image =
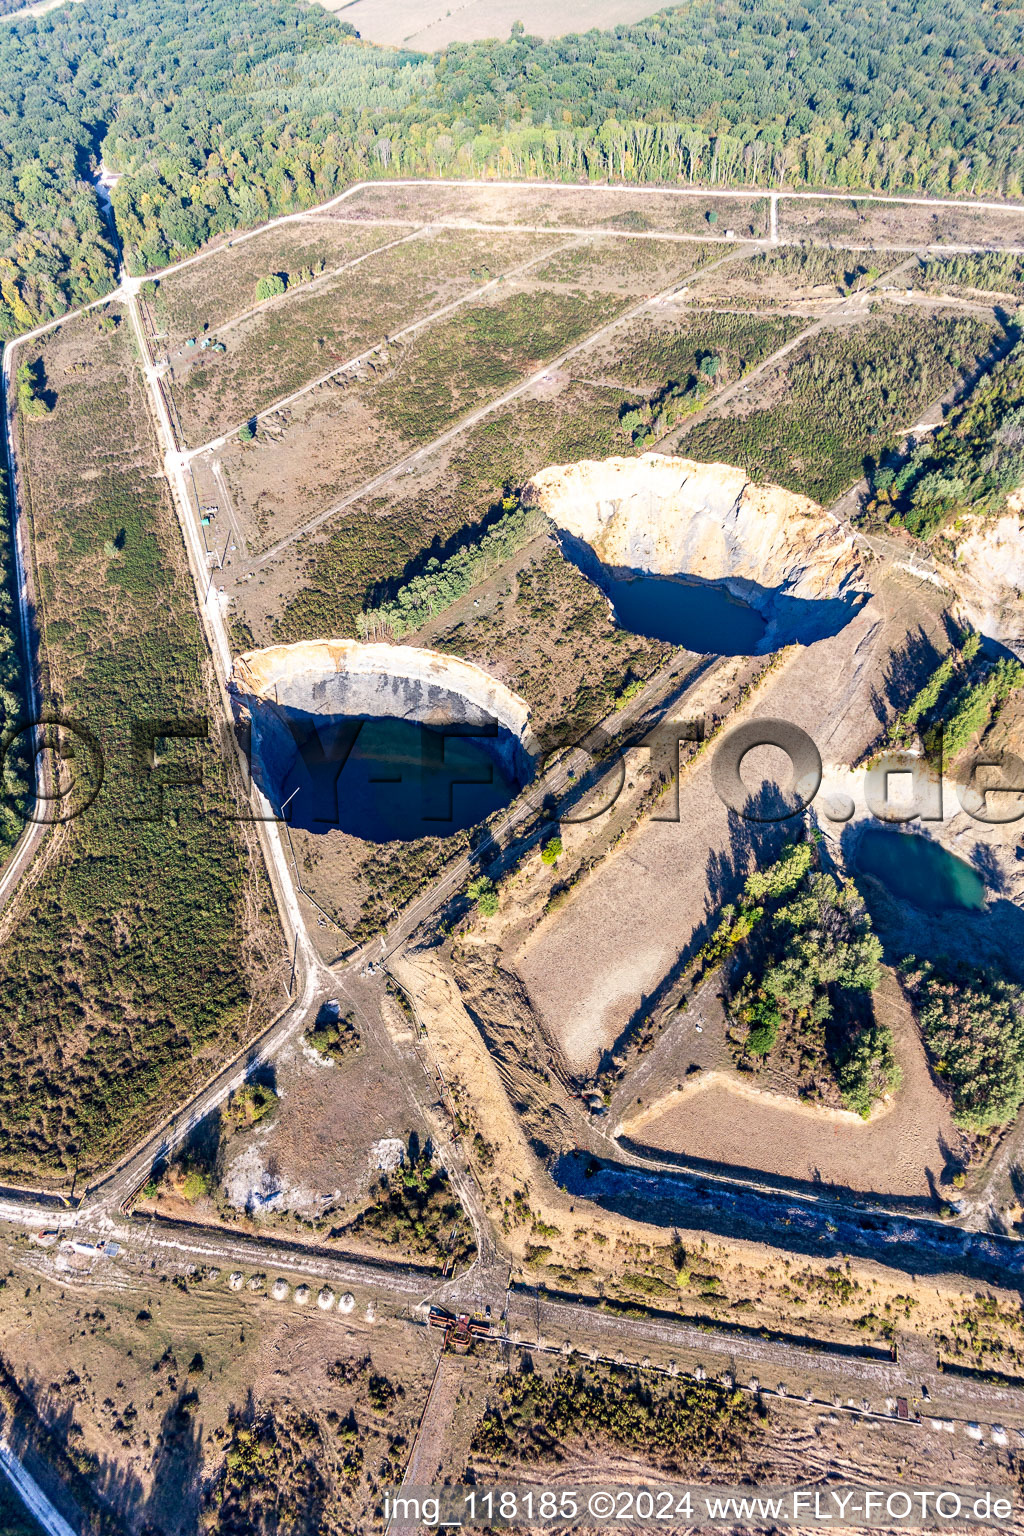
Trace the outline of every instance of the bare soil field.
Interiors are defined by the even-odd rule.
[[[892,1028],[904,1082],[892,1101],[866,1123],[854,1114],[800,1103],[778,1092],[764,1091],[751,1079],[735,1073],[698,1074],[623,1120],[620,1130],[632,1145],[705,1163],[725,1164],[737,1175],[747,1171],[874,1194],[928,1197],[942,1182],[959,1137],[946,1095],[935,1085],[915,1020],[892,971],[888,971],[874,1000],[877,1019]]]
[[[256,415],[285,395],[381,342],[390,334],[549,248],[552,242],[530,236],[512,252],[490,237],[463,232],[440,231],[382,252],[357,267],[285,295],[239,320],[225,335],[226,353],[185,349],[171,355],[170,384],[186,438],[193,446]],[[466,325],[461,316],[452,316],[447,325]]]
[[[383,182],[364,188],[337,206],[336,216],[344,220],[391,217],[416,223],[440,220],[463,220],[502,226],[523,225],[527,227],[601,229],[628,235],[663,233],[724,240],[728,230],[737,238],[766,238],[768,231],[768,203],[765,197],[753,197],[741,191],[710,199],[700,191],[639,191],[634,188],[496,184],[492,187],[455,186],[438,183],[406,187]]]
[[[551,1038],[558,1041],[571,1070],[581,1076],[593,1070],[668,971],[704,941],[712,915],[736,892],[755,859],[768,856],[783,834],[785,824],[740,823],[719,800],[711,780],[712,753],[707,753],[682,777],[679,821],[644,821],[626,844],[575,889],[568,903],[538,927],[514,960]],[[807,728],[826,762],[854,763],[877,735],[885,695],[880,685],[913,628],[935,632],[939,602],[887,585],[836,637],[792,650],[755,696],[748,714],[786,719]],[[758,749],[745,763],[745,781],[754,793],[759,779],[787,773],[786,760],[773,749]]]
[[[529,35],[549,37],[636,21],[654,13],[658,6],[651,0],[566,0],[555,15],[539,0],[466,0],[453,8],[438,0],[376,0],[320,0],[329,11],[342,11],[363,37],[375,43],[429,50],[441,48],[449,42],[508,36],[514,22],[521,21]]]
[[[949,244],[999,248],[1024,244],[1024,211],[995,208],[988,210],[889,203],[862,198],[846,200],[780,198],[778,216],[779,234],[781,239],[850,246],[910,248],[926,245]]]
[[[413,231],[413,227],[390,227],[377,231],[333,224],[329,221],[300,219],[239,241],[164,276],[155,273],[156,292],[153,308],[164,351],[174,351],[189,337],[212,333],[255,305],[255,288],[260,279],[273,274],[288,275],[289,287],[298,283],[301,270],[322,264],[327,271]]]

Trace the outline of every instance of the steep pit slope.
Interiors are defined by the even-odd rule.
[[[1006,513],[998,517],[969,516],[962,520],[949,566],[949,573],[963,601],[967,615],[980,632],[1020,650],[1024,645],[1024,608],[1021,603],[1024,590],[1024,493],[1024,489],[1008,499]],[[941,546],[936,551],[941,561],[946,553]]]
[[[755,608],[769,622],[768,645],[792,638],[813,638],[835,627],[837,600],[852,612],[851,598],[865,588],[864,573],[851,537],[833,517],[809,499],[775,486],[752,484],[742,469],[651,453],[632,459],[618,457],[549,468],[538,473],[526,488],[523,500],[540,507],[567,536],[567,550],[579,557],[581,542],[611,575],[618,577],[639,573],[688,577],[723,587]],[[592,561],[590,575],[602,580]]]
[[[372,828],[379,817],[381,794],[365,797],[368,786],[448,781],[442,795],[450,800],[451,786],[486,782],[461,759],[466,753],[494,764],[493,783],[506,799],[533,776],[535,749],[527,704],[479,667],[456,658],[412,647],[334,639],[275,646],[242,654],[235,660],[229,684],[238,720],[251,724],[253,777],[277,813],[298,793],[297,807],[317,805],[299,824],[334,825],[367,837],[385,836]],[[339,819],[321,814],[320,801],[336,799],[341,773],[347,814]],[[433,745],[425,741],[422,728],[433,727]],[[391,827],[391,835],[424,835],[416,830],[400,832]],[[440,745],[436,732],[451,732]]]

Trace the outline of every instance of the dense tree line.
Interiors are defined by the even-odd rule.
[[[1024,665],[1011,658],[1001,658],[993,664],[981,654],[981,640],[977,632],[969,630],[961,637],[959,648],[938,662],[905,709],[895,716],[887,730],[888,741],[898,746],[906,746],[919,736],[932,760],[950,762],[989,728],[1012,693],[1024,686]]]
[[[502,515],[488,525],[468,529],[465,541],[444,560],[429,556],[422,569],[402,583],[380,593],[376,602],[369,603],[357,620],[360,637],[397,639],[444,611],[472,587],[486,579],[500,564],[518,551],[547,524],[544,516],[534,509],[521,507],[515,495],[506,495],[501,502]]]
[[[792,183],[959,194],[1021,193],[1024,74],[1019,64],[1020,0],[983,9],[959,0],[897,0],[871,13],[852,1],[704,0],[638,24],[545,42],[516,31],[507,41],[453,44],[436,57],[373,47],[358,40],[334,16],[284,0],[85,0],[38,18],[8,23],[0,33],[0,328],[8,335],[110,286],[115,256],[87,178],[100,157],[123,177],[113,194],[119,225],[134,267],[156,267],[218,233],[322,201],[355,177],[396,175],[495,175],[748,185]]]

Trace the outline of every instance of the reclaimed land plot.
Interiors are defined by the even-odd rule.
[[[611,318],[630,301],[620,295],[567,287],[540,286],[523,281],[466,306],[375,357],[369,367],[314,392],[261,422],[255,443],[233,443],[218,451],[234,502],[253,550],[265,549],[385,467],[440,434],[465,415],[511,387]]]
[[[822,330],[758,382],[757,392],[726,404],[719,415],[714,410],[687,429],[681,450],[694,459],[742,465],[753,480],[777,483],[827,504],[861,477],[865,456],[877,457],[915,423],[924,408],[947,392],[958,374],[986,353],[999,332],[996,324],[975,316],[900,313],[869,319],[858,325]]]
[[[482,187],[428,183],[410,186],[381,183],[366,187],[336,206],[335,215],[339,220],[391,218],[421,222],[447,220],[553,228],[607,228],[629,234],[664,233],[723,238],[728,230],[738,238],[765,238],[768,234],[768,198],[741,193],[709,197],[698,191],[678,193],[622,187],[547,187],[504,184]]]
[[[808,241],[852,247],[869,246],[908,248],[943,243],[984,247],[1024,245],[1024,211],[1017,209],[953,207],[873,201],[867,198],[846,200],[781,198],[778,216],[780,238],[791,241]]]
[[[323,221],[296,221],[232,243],[208,256],[153,279],[156,288],[153,309],[164,350],[173,351],[188,338],[212,332],[255,306],[257,284],[264,278],[277,274],[285,279],[288,289],[298,285],[302,268],[313,269],[322,263],[326,272],[413,231],[413,225],[377,230],[336,225]]]
[[[766,316],[698,309],[682,302],[645,313],[581,358],[573,359],[573,373],[642,393],[654,392],[671,383],[681,386],[704,379],[707,388],[719,389],[738,379],[767,358],[800,330],[806,321],[788,315]],[[701,363],[705,359],[716,359],[713,374],[702,373]]]
[[[944,1176],[948,1148],[957,1144],[949,1100],[932,1076],[913,1013],[894,973],[887,967],[873,1004],[876,1021],[891,1028],[903,1079],[898,1091],[867,1120],[851,1112],[809,1103],[782,1091],[770,1079],[764,1092],[753,1079],[732,1069],[695,1073],[678,1089],[674,1081],[664,1095],[640,1108],[627,1077],[621,1097],[634,1099],[619,1130],[634,1149],[642,1148],[657,1157],[667,1153],[704,1167],[709,1162],[726,1165],[733,1171],[780,1177],[812,1186],[822,1181],[851,1190],[890,1196],[925,1196]],[[677,1056],[669,1076],[679,1078],[679,1060],[707,1047],[705,1040],[695,1034],[690,1017],[676,1042]],[[702,1024],[705,1036],[720,1026],[714,1021]]]
[[[526,237],[513,248],[491,236],[465,232],[439,231],[380,253],[355,268],[263,306],[236,323],[222,335],[226,352],[185,348],[171,354],[169,380],[185,436],[192,447],[239,425],[277,400],[384,340],[388,335],[549,248],[548,237]]]
[[[908,283],[919,289],[936,294],[951,293],[992,297],[1006,295],[1018,300],[1024,299],[1024,255],[1007,252],[953,254],[929,257],[908,272]]]
[[[0,953],[0,1003],[7,1028],[7,1065],[0,1081],[0,1166],[11,1176],[60,1179],[107,1165],[262,1027],[284,999],[284,949],[257,843],[236,815],[239,806],[217,740],[166,740],[160,750],[177,771],[203,780],[196,788],[168,790],[161,820],[159,786],[133,752],[132,721],[217,715],[219,706],[178,529],[158,474],[154,438],[126,317],[109,310],[68,322],[31,351],[50,411],[21,424],[21,446],[37,567],[45,697],[65,715],[84,724],[101,742],[106,774],[95,802],[52,837],[26,905],[15,910]]]
[[[873,269],[870,253],[854,253],[815,247],[786,246],[755,251],[746,258],[728,262],[702,278],[699,289],[701,302],[741,303],[745,306],[770,307],[802,302],[833,301],[857,289]]]
[[[465,531],[495,512],[507,486],[515,487],[548,463],[627,451],[618,423],[618,393],[564,382],[551,394],[530,393],[484,419],[453,444],[428,456],[414,476],[398,478],[389,495],[356,503],[325,528],[298,544],[297,572],[287,564],[267,566],[264,584],[252,583],[241,587],[236,601],[262,643],[356,633],[358,617],[376,587],[414,571],[422,555],[455,547]]]

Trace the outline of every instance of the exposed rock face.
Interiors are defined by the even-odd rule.
[[[850,535],[814,501],[776,486],[752,484],[742,469],[651,453],[632,459],[618,457],[544,469],[527,486],[524,499],[541,508],[561,530],[588,545],[599,560],[617,575],[640,571],[664,575],[685,575],[723,584],[770,619],[779,619],[782,600],[817,601],[844,597],[864,587],[864,574]]]
[[[244,653],[236,658],[228,684],[238,715],[251,719],[253,774],[272,805],[297,752],[295,728],[305,722],[325,723],[338,718],[394,718],[434,725],[498,723],[499,731],[492,743],[480,738],[486,750],[500,760],[509,777],[525,782],[531,777],[536,744],[529,726],[529,705],[482,669],[468,662],[424,649],[339,638],[274,646]]]
[[[1021,603],[1024,592],[1024,494],[1023,490],[1007,500],[1007,512],[997,518],[974,516],[964,520],[964,531],[957,542],[951,573],[970,619],[982,633],[1018,648],[1024,647],[1024,608]]]

